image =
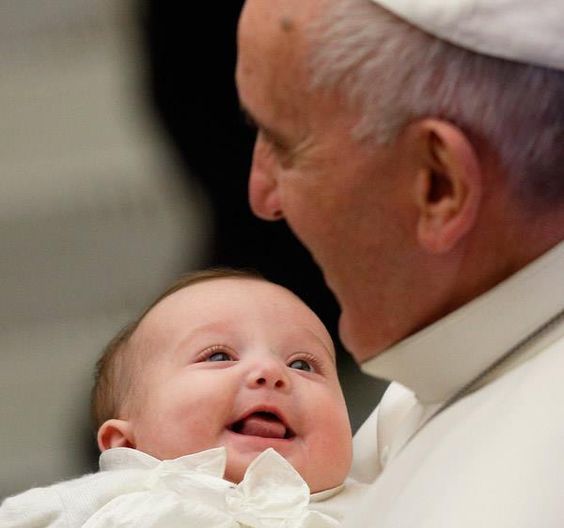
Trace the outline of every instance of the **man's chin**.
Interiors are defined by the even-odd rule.
[[[339,337],[342,343],[345,348],[353,357],[357,363],[362,362],[363,355],[359,349],[354,334],[351,330],[349,322],[349,319],[345,316],[344,312],[341,312],[338,325]]]
[[[378,336],[377,332],[366,332],[366,322],[361,328],[354,324],[351,318],[347,316],[347,311],[342,311],[339,320],[339,336],[342,343],[346,349],[352,356],[357,364],[361,364],[373,358],[386,349],[392,343],[386,341]]]

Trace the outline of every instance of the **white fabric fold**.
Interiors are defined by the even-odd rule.
[[[221,478],[225,472],[226,458],[226,449],[223,447],[214,448],[192,454],[187,455],[171,460],[160,460],[144,452],[135,449],[119,447],[107,450],[100,455],[99,463],[101,471],[128,469],[155,469],[160,467],[162,472],[176,472],[184,470],[191,471]]]
[[[310,492],[308,486],[296,470],[282,457],[274,450],[270,448],[259,455],[249,466],[242,482],[229,492],[226,497],[227,508],[240,523],[252,526],[280,526],[281,521],[293,519],[298,522],[307,512]]]
[[[127,526],[138,528],[175,527],[189,528],[193,526],[212,528],[246,527],[251,528],[334,528],[340,526],[335,520],[324,514],[309,510],[310,492],[306,483],[293,466],[273,449],[268,449],[259,455],[249,466],[241,483],[236,485],[222,478],[226,462],[226,448],[217,448],[171,460],[161,461],[144,453],[129,448],[116,448],[102,454],[100,463],[102,470],[145,468],[142,490],[116,497],[99,510],[84,524],[82,528],[109,528]]]

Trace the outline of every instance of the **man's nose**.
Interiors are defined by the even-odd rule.
[[[279,220],[283,217],[283,213],[280,201],[278,185],[275,175],[276,166],[271,154],[268,150],[268,146],[261,137],[259,132],[255,144],[252,164],[249,181],[249,201],[251,209],[256,216],[264,220],[271,221]]]
[[[262,388],[286,390],[290,387],[290,380],[287,371],[287,366],[277,359],[262,358],[252,365],[247,374],[246,383],[248,387],[253,389]]]

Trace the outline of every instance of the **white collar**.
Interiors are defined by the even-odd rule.
[[[125,493],[113,499],[97,513],[95,521],[90,520],[88,524],[94,527],[120,524],[124,517],[139,516],[138,526],[168,525],[171,518],[170,513],[174,512],[175,526],[194,525],[196,518],[202,526],[210,526],[210,521],[216,526],[260,526],[264,528],[315,526],[321,528],[334,528],[336,523],[333,519],[321,512],[309,510],[310,491],[305,481],[286,459],[271,448],[265,450],[250,463],[241,482],[236,485],[218,477],[218,470],[225,465],[226,449],[222,447],[174,459],[161,461],[147,454],[129,448],[118,448],[105,451],[101,457],[101,469],[106,470],[141,470],[134,476],[139,488],[136,493]],[[156,490],[157,502],[148,499]],[[144,519],[147,513],[149,520],[148,524]]]
[[[99,462],[101,471],[132,469],[154,469],[165,466],[178,471],[194,471],[214,477],[222,478],[225,472],[226,458],[226,451],[225,447],[214,448],[192,454],[187,455],[171,460],[166,460],[162,461],[144,452],[134,449],[122,447],[108,449],[100,455]]]
[[[486,370],[510,350],[549,320],[564,309],[564,241],[492,289],[431,325],[401,341],[361,366],[362,371],[372,376],[396,381],[413,391],[421,403],[437,403],[446,401]]]
[[[131,469],[145,469],[155,471],[159,474],[166,473],[178,474],[186,471],[190,471],[216,478],[222,478],[225,472],[226,460],[226,447],[214,448],[187,455],[171,460],[162,461],[146,453],[135,449],[120,447],[104,451],[100,456],[99,460],[100,470],[105,471]],[[292,483],[292,486],[309,497],[309,488],[297,471],[280,455],[274,449],[270,448],[259,455],[249,466],[245,475],[244,480],[238,487],[249,490],[250,482],[255,482],[258,474],[262,480],[268,477],[267,473],[275,474],[279,486],[282,479]],[[337,487],[311,494],[311,502],[322,502],[334,496],[342,491],[344,483]]]

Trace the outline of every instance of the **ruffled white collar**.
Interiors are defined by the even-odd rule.
[[[237,485],[223,480],[227,456],[225,447],[218,447],[187,455],[171,460],[160,460],[148,454],[138,450],[129,448],[115,448],[104,451],[100,456],[99,464],[101,471],[132,469],[144,469],[151,470],[155,480],[174,480],[179,481],[186,478],[187,474],[204,476],[222,480],[229,488],[237,488],[247,495],[253,495],[259,486],[263,494],[266,485],[277,493],[281,491],[288,497],[293,496],[298,503],[317,502],[323,501],[337,494],[343,489],[344,485],[312,494],[304,480],[291,464],[273,449],[269,448],[259,455],[249,466],[241,483]]]

